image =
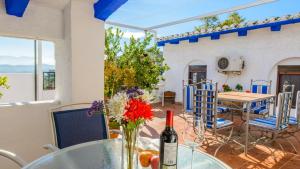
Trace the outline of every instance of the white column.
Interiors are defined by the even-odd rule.
[[[42,55],[42,42],[38,40],[35,42],[37,43],[37,47],[36,51],[37,55],[37,100],[41,100],[42,96],[43,88],[43,63],[42,58],[43,60]]]
[[[65,93],[62,101],[77,103],[80,102],[91,102],[95,100],[104,98],[104,43],[105,33],[104,22],[93,17],[93,1],[88,1],[72,0],[66,8],[64,12],[65,18],[65,45],[66,49],[65,54],[71,56],[67,59],[65,72],[57,72],[65,74],[60,77],[60,81],[58,85],[62,84],[64,78],[69,78],[70,82],[68,85],[59,90]],[[70,90],[68,93],[63,89]]]

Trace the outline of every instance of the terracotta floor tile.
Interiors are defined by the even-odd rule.
[[[218,158],[230,166],[234,169],[293,169],[300,168],[300,157],[293,154],[293,150],[290,146],[285,139],[279,141],[284,148],[283,152],[277,144],[269,148],[264,145],[259,145],[249,150],[249,154],[246,158],[241,148],[240,150],[237,145],[233,143],[223,146],[217,154],[217,158]],[[174,112],[174,126],[179,136],[180,143],[183,143],[182,137],[182,133],[184,129],[184,120],[182,117],[182,105],[178,104],[166,104],[164,108],[159,104],[152,105],[155,109],[154,113],[155,117],[153,121],[147,122],[140,135],[153,138],[159,138],[160,133],[162,132],[165,126],[165,114],[166,110],[170,110]],[[215,141],[213,141],[211,136],[208,131],[205,134],[210,142],[201,147],[201,151],[203,151],[213,155],[215,151],[219,144]],[[295,145],[296,149],[300,152],[300,132],[295,135],[295,138],[289,138],[291,142]],[[243,124],[239,116],[234,118],[235,125]],[[272,155],[271,151],[275,151],[274,154]]]

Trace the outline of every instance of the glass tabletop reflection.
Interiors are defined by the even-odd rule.
[[[114,139],[112,140],[104,140],[85,143],[66,148],[53,153],[48,154],[32,162],[22,169],[121,169],[121,151],[122,143],[121,139]],[[231,168],[219,160],[203,152],[199,151],[194,151],[193,168],[198,169],[202,168],[209,169],[229,169]],[[178,162],[178,169],[189,169],[192,167],[190,166],[192,157],[191,149],[185,146],[179,145]],[[139,169],[144,169],[146,168],[139,167]]]

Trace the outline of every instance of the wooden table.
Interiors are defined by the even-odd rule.
[[[251,103],[265,100],[276,99],[276,95],[268,94],[247,93],[245,93],[247,92],[221,92],[223,93],[218,93],[218,100],[221,101],[237,102],[246,104],[246,134],[245,139],[244,152],[246,156],[248,152],[248,147],[249,139],[248,141],[249,133],[249,117],[251,109]],[[275,114],[276,106],[277,105],[273,104],[273,114]]]

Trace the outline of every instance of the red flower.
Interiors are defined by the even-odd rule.
[[[127,107],[126,107],[124,115],[125,119],[125,120],[135,122],[138,120],[151,120],[153,116],[152,108],[151,105],[144,102],[139,99],[131,99],[129,102]]]

